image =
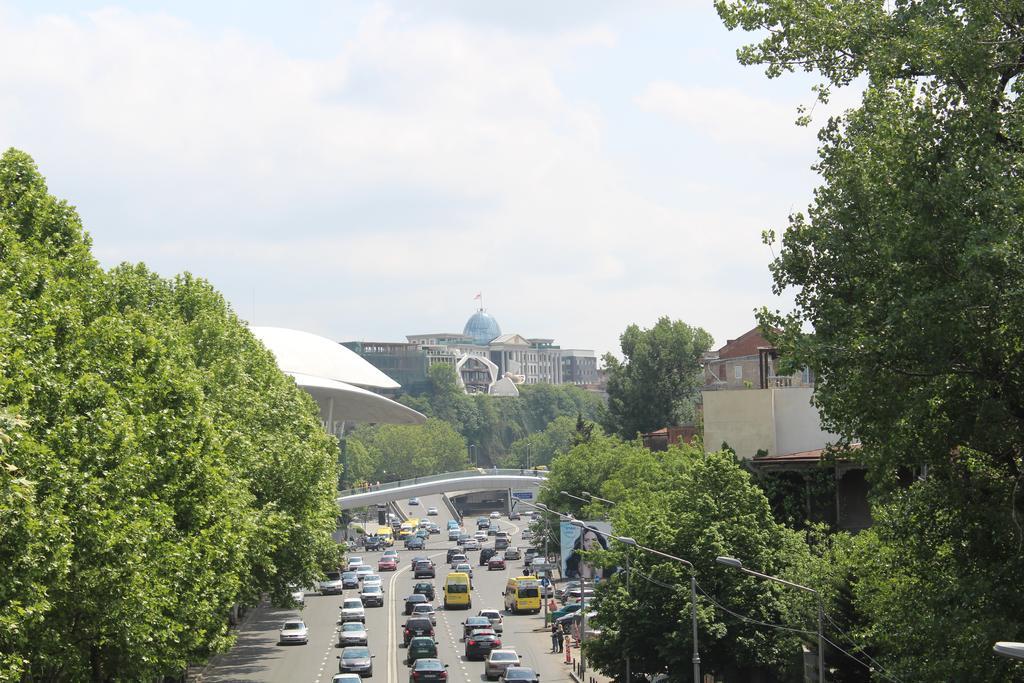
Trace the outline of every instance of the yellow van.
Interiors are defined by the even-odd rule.
[[[470,576],[464,572],[452,572],[447,575],[444,586],[444,605],[445,609],[451,609],[455,608],[470,609],[472,605],[470,590],[471,586]]]
[[[504,594],[505,609],[513,614],[527,612],[535,614],[541,610],[541,597],[540,584],[537,578],[532,576],[521,576],[508,579]]]
[[[387,526],[379,526],[375,532],[376,535],[384,539],[384,543],[388,548],[394,546],[394,538],[392,529]]]

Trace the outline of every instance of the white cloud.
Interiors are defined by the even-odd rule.
[[[250,36],[228,30],[211,35],[176,17],[106,9],[77,19],[58,16],[24,19],[0,15],[0,134],[37,157],[55,190],[80,206],[103,261],[144,260],[165,273],[188,269],[208,277],[248,312],[251,287],[261,288],[260,322],[303,327],[326,334],[399,337],[419,327],[392,328],[393,320],[422,321],[425,312],[447,316],[426,327],[458,329],[480,288],[503,323],[527,334],[547,334],[572,345],[608,350],[629,322],[651,323],[662,313],[710,328],[720,337],[745,331],[752,307],[768,296],[766,259],[757,240],[762,218],[720,205],[668,207],[630,186],[606,151],[607,122],[593,104],[567,95],[558,78],[558,68],[577,59],[578,50],[618,49],[619,37],[609,26],[568,24],[557,31],[516,33],[487,24],[464,24],[453,18],[429,21],[377,4],[336,50],[322,58],[297,58]],[[645,110],[667,115],[724,142],[784,143],[808,131],[792,132],[793,109],[729,90],[690,88],[659,81],[636,100]],[[747,288],[715,287],[725,264]],[[715,183],[698,173],[684,182],[696,187]]]

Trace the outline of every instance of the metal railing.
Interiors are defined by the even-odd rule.
[[[489,476],[527,476],[545,478],[549,475],[547,471],[524,468],[506,469],[495,468],[489,469],[476,468],[467,470],[426,476],[347,489],[337,491],[337,497],[343,497],[365,493],[390,490],[418,484],[449,480],[455,480]]]

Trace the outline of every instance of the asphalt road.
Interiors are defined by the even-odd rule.
[[[396,572],[381,572],[385,594],[385,607],[366,607],[366,625],[374,658],[373,677],[362,679],[368,683],[407,683],[410,669],[404,665],[405,649],[401,647],[404,599],[412,592],[413,581],[409,560],[415,555],[426,555],[435,561],[437,571],[435,580],[437,617],[435,630],[440,659],[449,666],[449,683],[478,683],[486,680],[483,675],[484,663],[463,658],[462,621],[482,608],[499,609],[503,607],[502,592],[508,577],[522,574],[522,562],[510,562],[505,571],[490,571],[478,565],[478,552],[467,553],[474,569],[473,610],[446,611],[442,606],[442,586],[449,567],[444,562],[447,549],[457,545],[446,540],[445,526],[450,516],[439,495],[422,497],[420,506],[408,506],[406,501],[399,501],[408,516],[426,517],[427,507],[437,507],[441,515],[429,518],[441,527],[442,534],[429,537],[427,551],[407,551],[396,541],[401,559]],[[337,623],[339,607],[344,597],[357,595],[357,590],[346,590],[344,596],[324,596],[307,592],[303,610],[259,609],[246,621],[232,650],[218,657],[206,670],[204,680],[216,682],[292,682],[328,683],[338,670]],[[517,649],[524,665],[536,668],[543,682],[554,683],[571,680],[562,656],[550,653],[550,638],[541,615],[504,615],[503,646]],[[309,645],[277,646],[278,629],[285,619],[300,614],[310,629]],[[512,532],[512,546],[528,547],[519,534],[521,522],[513,522],[502,516],[501,528]],[[359,553],[366,563],[376,567],[381,552]],[[475,532],[475,517],[467,519],[467,532]]]

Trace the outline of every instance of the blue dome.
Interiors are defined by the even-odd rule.
[[[464,335],[472,337],[475,344],[482,345],[486,345],[495,338],[501,335],[500,327],[495,319],[491,315],[481,310],[473,314],[467,322],[463,331]]]

